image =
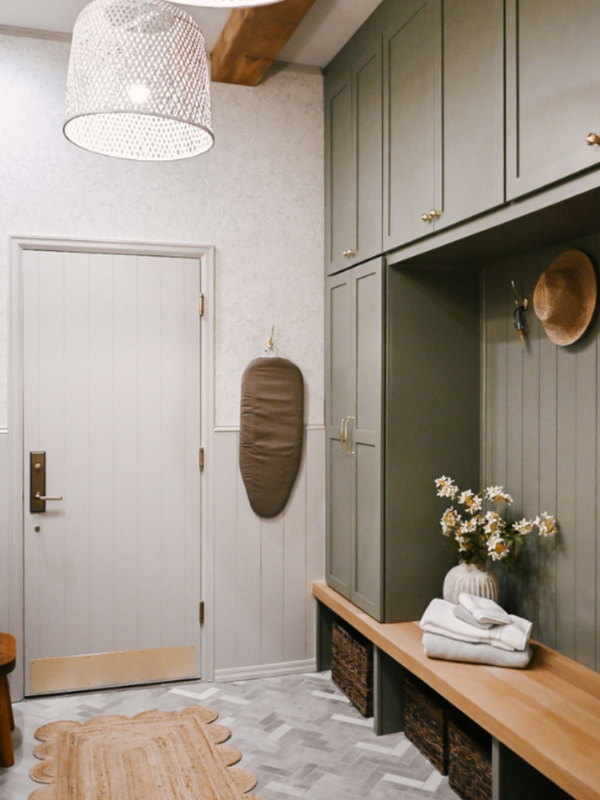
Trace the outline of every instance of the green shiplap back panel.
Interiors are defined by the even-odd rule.
[[[464,488],[479,489],[480,423],[480,292],[478,272],[421,268],[394,268],[388,268],[387,285],[386,465],[386,555],[385,560],[386,622],[418,619],[431,599],[441,596],[443,579],[448,569],[456,563],[456,556],[443,542],[439,521],[445,507],[435,494],[434,479],[443,474],[452,476]]]

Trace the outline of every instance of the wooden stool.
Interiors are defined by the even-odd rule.
[[[14,763],[14,756],[11,735],[11,730],[15,728],[7,676],[14,670],[16,663],[16,642],[14,637],[9,634],[0,633],[0,767],[11,767]]]

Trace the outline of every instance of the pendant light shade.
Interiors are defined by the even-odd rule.
[[[230,9],[240,7],[254,7],[275,4],[283,0],[176,0],[182,5],[201,7],[220,8]]]
[[[64,133],[71,142],[85,149],[110,156],[137,160],[160,161],[174,160],[198,155],[210,149],[214,141],[210,105],[210,87],[206,53],[203,36],[195,20],[183,10],[163,0],[93,0],[79,15],[74,28],[68,76]]]

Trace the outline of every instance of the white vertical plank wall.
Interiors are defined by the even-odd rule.
[[[264,675],[308,671],[315,668],[315,610],[311,590],[311,582],[324,576],[325,506],[324,456],[324,428],[314,426],[307,429],[301,468],[291,496],[284,511],[274,520],[261,519],[251,510],[239,469],[239,431],[234,428],[215,432],[215,494],[214,517],[215,552],[215,675],[217,680],[231,680]]]

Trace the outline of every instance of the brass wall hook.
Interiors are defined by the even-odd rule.
[[[274,357],[277,355],[277,351],[273,343],[274,333],[275,326],[273,324],[271,332],[271,335],[265,347],[264,348],[263,352],[266,357]]]
[[[521,341],[523,352],[525,348],[525,339],[524,335],[525,321],[525,317],[528,306],[528,300],[520,294],[516,288],[514,280],[511,280],[511,284],[514,292],[518,299],[514,301],[516,307],[513,316],[513,323],[515,328],[519,334]]]

